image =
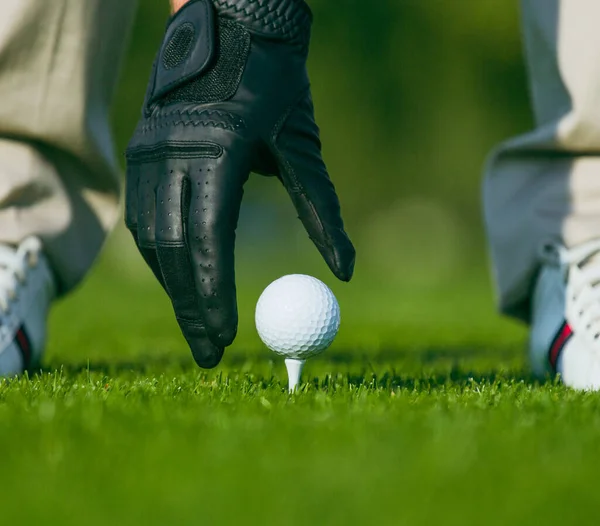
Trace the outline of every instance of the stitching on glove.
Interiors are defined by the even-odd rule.
[[[186,247],[185,242],[179,241],[157,240],[156,242],[156,246],[158,247],[175,248],[184,248]]]
[[[158,113],[148,120],[141,130],[144,133],[157,129],[173,126],[187,126],[191,125],[195,127],[200,126],[220,128],[231,131],[236,131],[247,127],[245,121],[240,117],[231,113],[219,110],[175,110],[167,113]]]
[[[176,316],[177,321],[184,324],[189,327],[195,328],[197,329],[206,330],[206,328],[205,324],[196,320]]]
[[[128,149],[126,155],[128,161],[139,164],[156,161],[168,158],[183,159],[205,158],[216,159],[223,155],[223,149],[220,145],[207,141],[164,141],[151,146],[140,146]]]
[[[293,43],[307,46],[310,35],[310,27],[312,20],[312,15],[310,9],[303,0],[212,0],[219,13],[232,16],[239,21],[242,14],[243,21],[256,31],[267,34],[280,36],[288,39]]]

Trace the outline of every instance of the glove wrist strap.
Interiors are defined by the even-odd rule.
[[[153,84],[148,101],[149,106],[169,92],[187,83],[190,79],[203,73],[211,66],[216,54],[216,28],[214,7],[209,0],[194,0],[183,7],[171,18],[156,62],[153,74]]]

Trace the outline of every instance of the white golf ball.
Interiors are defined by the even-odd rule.
[[[318,279],[305,275],[287,275],[273,282],[264,291],[258,301],[255,316],[256,325],[259,335],[266,346],[276,353],[292,359],[304,360],[321,352],[331,345],[339,329],[340,321],[340,311],[338,303],[332,291]]]

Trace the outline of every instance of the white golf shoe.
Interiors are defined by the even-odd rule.
[[[18,248],[0,244],[0,377],[14,376],[39,365],[45,345],[47,316],[50,304],[55,295],[55,282],[49,265],[42,251],[42,244],[38,238],[32,237],[25,239]]]
[[[567,250],[562,247],[547,247],[545,254],[546,263],[542,268],[535,287],[532,302],[532,322],[530,336],[530,358],[534,374],[540,377],[558,373],[565,385],[582,390],[600,390],[600,239]]]

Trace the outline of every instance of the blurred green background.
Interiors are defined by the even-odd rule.
[[[258,346],[251,324],[253,305],[263,287],[271,280],[288,273],[311,273],[325,280],[339,296],[346,325],[353,326],[353,343],[383,346],[387,329],[429,330],[441,312],[465,334],[471,313],[484,311],[487,324],[479,325],[483,342],[491,330],[504,334],[510,325],[496,317],[488,265],[480,199],[482,173],[485,159],[495,144],[532,126],[519,26],[519,8],[517,0],[379,0],[368,3],[356,0],[335,1],[311,0],[314,18],[312,47],[309,62],[318,122],[321,127],[325,158],[340,196],[347,228],[358,250],[355,280],[349,285],[337,284],[305,234],[283,189],[276,180],[253,176],[248,184],[238,235],[237,266],[242,334]],[[119,151],[123,151],[138,117],[153,57],[161,40],[168,13],[168,1],[142,0],[113,110],[116,139]],[[157,287],[121,225],[112,238],[100,267],[103,278],[123,278],[155,292]],[[368,324],[370,335],[361,341],[359,328]],[[165,323],[172,323],[166,302],[162,311]],[[373,322],[381,324],[382,333],[373,335]],[[431,315],[432,301],[439,307]]]

